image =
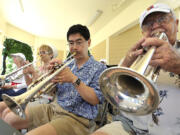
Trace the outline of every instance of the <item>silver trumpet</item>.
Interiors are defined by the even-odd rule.
[[[18,76],[14,78],[15,77],[11,77],[19,71],[22,70],[27,67],[33,64],[33,62],[31,63],[29,63],[25,65],[20,68],[19,68],[16,70],[11,72],[11,73],[4,75],[0,75],[0,86],[4,86],[6,82],[7,83],[11,82],[23,76],[23,74],[21,74]]]
[[[64,61],[63,64],[59,65],[55,65],[55,67],[47,73],[39,78],[32,84],[27,88],[27,92],[24,93],[19,96],[16,96],[12,97],[5,94],[2,95],[3,100],[6,104],[11,110],[12,111],[17,115],[24,119],[26,118],[25,113],[25,109],[28,102],[37,94],[39,94],[40,90],[47,91],[45,90],[50,88],[48,87],[52,87],[56,84],[51,82],[50,81],[57,75],[66,67],[75,59],[72,59],[73,57],[76,53],[74,53]]]
[[[159,74],[159,67],[153,67],[149,65],[149,63],[155,51],[156,47],[152,46],[147,51],[144,55],[139,55],[130,68],[124,67],[113,67],[106,70],[101,74],[99,81],[101,90],[102,90],[103,94],[107,100],[109,102],[116,108],[128,113],[130,113],[136,115],[144,115],[148,114],[152,112],[158,107],[159,103],[159,98],[158,93],[154,84]],[[165,33],[157,33],[153,36],[166,41],[168,41],[168,39]]]

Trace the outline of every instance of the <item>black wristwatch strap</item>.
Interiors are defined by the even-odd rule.
[[[73,84],[75,86],[79,86],[81,82],[82,81],[78,78]]]

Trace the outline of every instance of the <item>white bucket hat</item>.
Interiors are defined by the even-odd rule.
[[[17,56],[21,57],[25,62],[26,60],[26,58],[24,54],[22,53],[14,53],[10,55],[13,56]]]
[[[142,27],[143,21],[144,21],[146,17],[152,13],[159,12],[168,13],[172,12],[173,16],[174,14],[174,13],[168,5],[160,3],[159,3],[152,5],[144,11],[141,15],[139,20],[141,29]]]
[[[51,48],[53,52],[53,58],[56,58],[58,56],[58,52],[56,48],[52,45],[48,45],[50,48],[51,46]]]
[[[56,58],[58,56],[58,52],[56,48],[52,45],[51,45],[44,43],[40,46],[41,49],[41,46],[45,46],[43,45],[50,47],[52,50],[53,54],[53,58]]]

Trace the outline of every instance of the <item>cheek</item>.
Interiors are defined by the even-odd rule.
[[[68,51],[72,53],[73,51],[72,47],[71,49],[70,47]]]
[[[145,37],[149,37],[150,36],[150,32],[146,31],[147,32],[142,32],[142,35]]]
[[[69,50],[72,51],[74,49],[71,47],[69,47]]]
[[[15,58],[14,61],[16,64],[18,62]]]
[[[50,59],[52,59],[54,57],[51,55],[47,57]]]
[[[171,30],[170,33],[170,34],[174,34],[176,31],[175,30],[175,26],[173,26],[169,29]]]
[[[47,59],[47,56],[45,55],[40,57],[43,59]]]
[[[51,57],[48,55],[46,55],[46,58],[49,59]]]
[[[169,39],[170,40],[174,40],[175,37],[176,39],[176,31],[177,33],[176,28],[173,24],[173,26],[169,27],[167,31],[167,32]],[[168,30],[169,30],[169,31],[168,32]]]
[[[40,55],[40,58],[43,58],[43,55]]]

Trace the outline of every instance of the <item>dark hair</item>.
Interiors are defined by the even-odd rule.
[[[80,24],[76,24],[76,25],[71,26],[68,31],[67,34],[67,41],[69,37],[71,34],[77,34],[78,33],[85,38],[86,41],[89,40],[90,36],[90,33],[87,27]]]

